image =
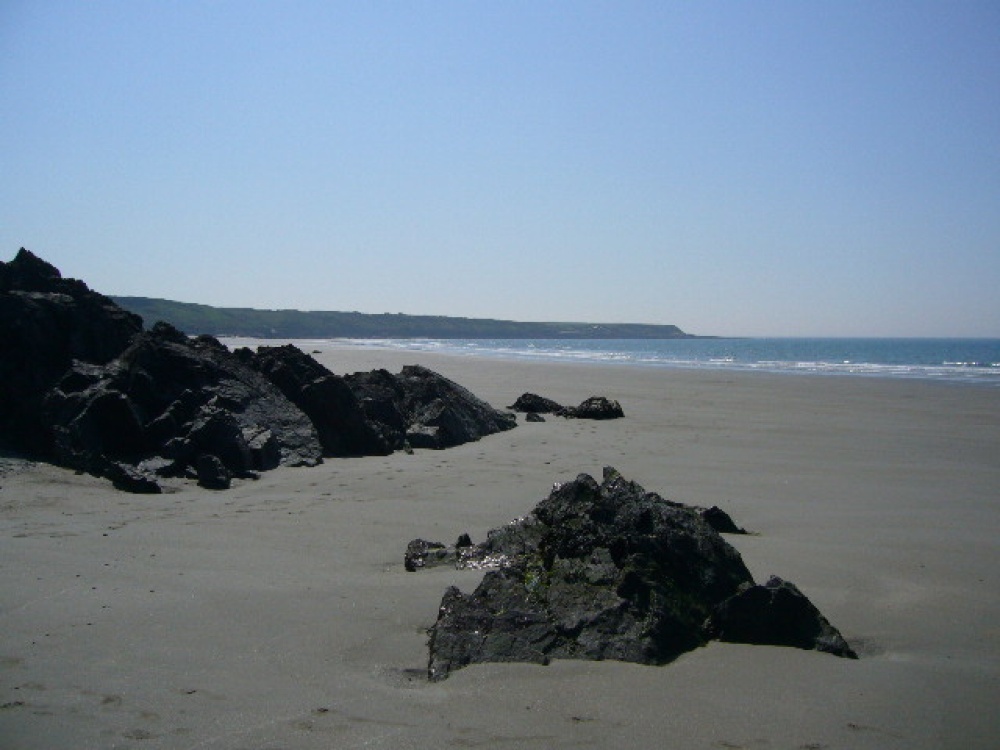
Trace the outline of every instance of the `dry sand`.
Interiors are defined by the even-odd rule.
[[[1000,746],[1000,389],[919,382],[525,363],[333,347],[316,356],[336,373],[426,363],[499,407],[530,390],[569,404],[596,393],[621,400],[626,419],[600,423],[553,418],[447,451],[330,461],[314,469],[281,469],[218,494],[179,482],[161,496],[124,495],[98,480],[41,464],[0,475],[0,749],[117,748],[237,749],[486,747],[491,748],[992,748]],[[607,466],[672,499],[699,505],[719,504],[757,536],[730,537],[759,581],[773,572],[797,583],[863,655],[858,662],[786,648],[712,644],[663,667],[564,661],[550,665],[480,665],[462,670],[440,684],[425,682],[426,630],[449,583],[471,591],[481,574],[440,569],[407,574],[401,553],[414,536],[451,542],[464,530],[481,540],[488,529],[529,511],[554,483]]]

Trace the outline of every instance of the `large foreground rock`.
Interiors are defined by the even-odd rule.
[[[601,485],[587,474],[557,487],[528,516],[490,533],[486,542],[473,548],[455,546],[459,565],[494,566],[471,595],[451,586],[443,596],[436,624],[430,630],[428,676],[438,681],[457,668],[480,662],[531,662],[544,664],[555,658],[610,659],[661,665],[725,632],[728,640],[741,640],[741,632],[719,613],[741,608],[746,592],[757,588],[739,554],[692,508],[669,501],[621,477],[615,469],[606,469]],[[812,648],[840,637],[832,627],[820,629],[818,642],[798,637],[812,625],[771,627],[765,624],[770,640],[749,641]],[[407,568],[413,570],[432,566],[450,556],[441,546],[416,540],[407,550]],[[802,599],[779,610],[782,616],[812,618]],[[740,620],[766,621],[768,616],[747,615]]]

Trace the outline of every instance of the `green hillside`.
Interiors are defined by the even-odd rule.
[[[286,310],[262,310],[246,308],[219,308],[205,305],[142,297],[112,297],[119,305],[142,316],[147,326],[162,320],[191,335],[207,333],[219,336],[239,336],[261,338],[515,338],[638,339],[695,338],[672,325],[566,323],[558,322],[524,322],[439,316]]]

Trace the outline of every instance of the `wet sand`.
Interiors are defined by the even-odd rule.
[[[424,363],[500,407],[529,390],[571,405],[595,393],[620,400],[627,417],[610,423],[549,419],[446,451],[328,461],[318,468],[277,470],[218,494],[178,481],[159,497],[117,493],[106,482],[52,467],[0,462],[0,749],[96,748],[254,749],[483,747],[494,748],[994,748],[1000,739],[1000,389],[910,381],[547,364],[332,347],[315,356],[337,373]],[[425,682],[426,633],[448,584],[472,590],[482,574],[440,569],[407,574],[401,564],[406,542],[415,537],[451,542],[464,531],[481,540],[488,529],[528,512],[553,484],[586,471],[598,477],[605,464],[672,500],[721,507],[756,535],[729,538],[759,581],[774,573],[796,583],[862,655],[858,662],[786,648],[711,644],[662,667],[566,661],[548,665],[482,665],[460,670],[442,684]]]

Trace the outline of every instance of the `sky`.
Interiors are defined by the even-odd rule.
[[[524,320],[675,324],[693,334],[735,336],[1000,336],[1000,3],[990,0],[685,2],[461,0],[210,2],[0,0],[0,259],[9,260],[23,246],[105,294],[155,297],[229,307],[407,313]]]

